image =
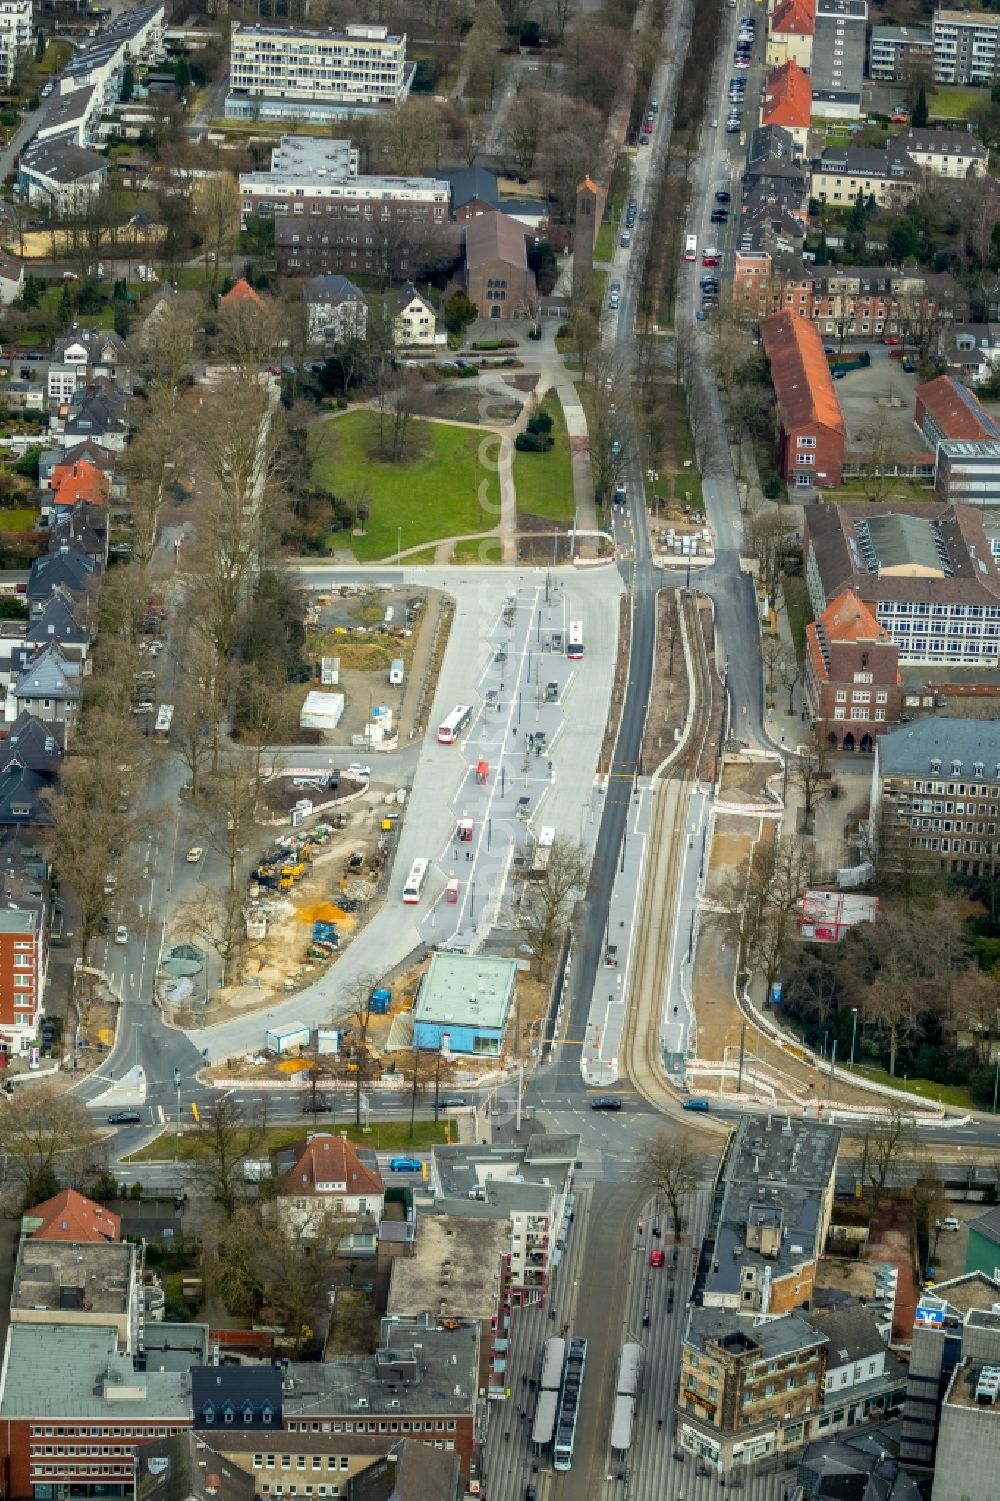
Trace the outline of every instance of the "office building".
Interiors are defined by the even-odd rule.
[[[414,68],[406,60],[406,36],[391,34],[385,26],[350,24],[342,32],[329,28],[288,28],[271,25],[234,23],[231,36],[230,92],[224,109],[228,118],[327,121],[342,115],[398,106],[408,94]]]
[[[920,866],[953,875],[993,875],[1000,866],[1000,722],[933,715],[889,731],[876,742],[872,785],[870,823],[872,844],[885,868],[895,870]]]
[[[974,1272],[939,1284],[921,1294],[915,1313],[901,1429],[901,1457],[905,1463],[929,1471],[935,1463],[943,1401],[956,1369],[966,1360],[1000,1365],[1000,1316],[996,1311],[1000,1298],[1000,1281]],[[968,1496],[992,1495],[992,1486],[983,1491],[970,1489]]]
[[[327,221],[347,244],[365,244],[365,239],[349,238],[373,234],[373,225],[383,232],[386,223],[423,221],[430,225],[445,225],[449,218],[450,189],[446,181],[428,178],[358,175],[358,154],[348,141],[286,136],[272,152],[271,170],[240,174],[241,212],[244,226],[249,216],[276,217],[283,215]]]
[[[437,1051],[443,1049],[451,1053],[500,1056],[505,1029],[513,1006],[517,975],[517,962],[511,959],[472,954],[436,952],[422,981],[413,1008],[413,1044],[414,1048]]]
[[[969,1497],[993,1495],[1000,1462],[1000,1352],[995,1339],[990,1341],[992,1362],[977,1356],[966,1356],[953,1372],[942,1403],[931,1501],[966,1501]]]

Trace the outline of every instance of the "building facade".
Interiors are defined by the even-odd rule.
[[[766,52],[766,64],[769,69],[777,68],[792,60],[808,72],[812,64],[816,9],[814,0],[779,0],[769,19]]]
[[[47,916],[43,903],[27,910],[0,909],[0,1050],[6,1054],[25,1054],[35,1044],[42,1011],[47,964]]]
[[[990,86],[997,74],[998,46],[1000,42],[1000,17],[990,13],[978,11],[962,11],[939,9],[934,13],[932,27],[934,78],[937,83],[983,86]]]
[[[1000,723],[932,716],[892,730],[876,742],[871,801],[871,839],[881,861],[894,870],[922,866],[954,875],[994,875],[1000,866]]]
[[[20,59],[30,52],[33,44],[33,9],[32,0],[0,0],[0,76],[7,87],[12,82],[15,70]]]
[[[406,60],[406,35],[391,34],[386,26],[350,24],[342,32],[327,28],[286,28],[263,24],[247,25],[235,23],[231,35],[230,92],[226,102],[227,117],[323,120],[331,108],[341,111],[371,110],[400,104],[406,96],[413,73]]]
[[[467,295],[479,310],[480,317],[504,321],[526,318],[535,292],[535,278],[527,263],[527,243],[524,226],[497,211],[475,216],[465,225],[465,271]]]
[[[821,118],[859,119],[861,114],[861,98],[866,50],[867,0],[816,0],[815,29],[811,72],[812,90],[812,114]]]
[[[829,367],[818,332],[810,322],[782,311],[761,322],[761,342],[769,364],[777,404],[779,421],[778,470],[789,486],[799,490],[817,487],[834,487],[840,484],[844,457],[845,428]]]
[[[898,667],[898,648],[868,606],[849,590],[845,590],[807,627],[803,682],[804,696],[819,736],[840,750],[871,752],[875,737],[899,720],[902,688]]]
[[[908,67],[924,63],[933,68],[934,48],[932,30],[928,27],[872,26],[869,47],[869,74],[873,81],[895,82],[904,80]]]

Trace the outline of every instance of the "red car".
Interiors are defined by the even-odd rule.
[[[884,346],[892,348],[901,348],[904,342],[902,337],[893,335],[889,335],[884,337],[882,341]]]
[[[665,1252],[661,1249],[653,1249],[650,1254],[649,1263],[651,1267],[658,1268],[663,1267],[665,1263]]]
[[[712,255],[705,253],[702,259],[702,263],[703,267],[714,267],[720,265],[720,257],[717,255]]]

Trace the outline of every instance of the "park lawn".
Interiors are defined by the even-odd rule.
[[[973,89],[956,86],[941,85],[937,87],[927,97],[929,115],[930,119],[957,120],[967,120],[978,103],[982,102],[985,96],[982,90]]]
[[[894,477],[890,476],[885,478],[881,500],[913,501],[927,503],[937,503],[937,496],[933,487],[920,484],[914,480],[903,477]],[[824,497],[839,503],[845,494],[867,498],[867,483],[861,478],[844,481],[837,491],[824,492]]]
[[[513,474],[519,516],[536,516],[558,522],[570,522],[576,512],[569,440],[561,403],[555,392],[549,392],[543,400],[539,410],[548,414],[553,421],[552,434],[555,445],[545,453],[514,452]]]
[[[421,566],[434,563],[436,559],[436,547],[432,546],[404,556],[402,560],[402,566]]]
[[[61,73],[73,52],[72,44],[68,41],[60,39],[48,41],[42,59],[37,65],[39,72],[50,75],[55,76]]]
[[[404,1150],[421,1149],[449,1140],[458,1141],[455,1122],[441,1119],[436,1126],[433,1121],[415,1120],[412,1138],[409,1133],[409,1121],[373,1122],[368,1131],[344,1120],[344,1115],[353,1115],[353,1103],[345,1097],[336,1119],[325,1113],[317,1117],[315,1126],[311,1115],[300,1122],[268,1128],[262,1141],[254,1145],[253,1154],[260,1157],[300,1140],[308,1133],[318,1129],[344,1134],[352,1141],[380,1150]],[[130,1163],[173,1161],[195,1161],[208,1155],[211,1149],[209,1138],[192,1127],[187,1127],[179,1138],[169,1130],[121,1160]]]
[[[871,1081],[909,1093],[932,1102],[951,1106],[961,1109],[973,1109],[973,1102],[969,1088],[959,1085],[946,1085],[923,1079],[908,1079],[890,1076],[887,1071],[868,1065],[856,1067],[855,1071]]]
[[[466,539],[455,544],[452,550],[452,562],[456,564],[496,564],[502,562],[502,548],[499,540],[494,538],[482,540]]]
[[[38,513],[33,509],[10,509],[0,511],[0,532],[9,533],[27,533],[35,530],[38,523]]]
[[[366,534],[349,538],[357,560],[367,562],[394,556],[401,530],[401,545],[405,548],[436,539],[493,529],[499,517],[499,483],[494,461],[500,442],[485,430],[411,419],[411,432],[421,445],[418,458],[393,464],[369,456],[377,435],[377,415],[369,410],[357,410],[312,428],[313,481],[334,493],[348,494],[366,487],[371,495]],[[485,435],[492,439],[484,451],[493,464],[479,457]]]

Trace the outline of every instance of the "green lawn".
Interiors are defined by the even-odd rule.
[[[502,562],[502,548],[498,539],[489,539],[484,541],[467,540],[458,542],[452,549],[452,562],[456,564],[469,563],[493,564]]]
[[[883,500],[914,501],[928,503],[936,503],[937,497],[933,488],[906,477],[887,477],[884,483]],[[824,497],[836,502],[845,495],[867,497],[867,482],[859,478],[844,481],[837,491],[825,492]]]
[[[493,529],[499,518],[499,484],[494,462],[499,440],[490,442],[479,456],[486,430],[457,427],[414,419],[410,430],[420,447],[420,456],[408,462],[392,463],[370,457],[377,437],[378,414],[360,409],[312,428],[313,480],[333,493],[350,494],[366,488],[371,498],[366,534],[348,541],[359,561],[373,561],[393,556],[397,547],[398,530],[401,526],[401,545],[405,548],[436,539]]]
[[[420,566],[434,563],[436,559],[436,548],[432,546],[403,557],[402,561],[404,566],[408,566],[413,565]]]
[[[782,578],[782,591],[796,653],[801,662],[805,649],[805,627],[814,618],[804,578],[792,575]]]
[[[928,93],[927,100],[930,119],[966,120],[977,105],[988,99],[988,95],[982,90],[953,86],[941,85],[934,89],[933,93]]]
[[[0,532],[13,533],[23,533],[33,531],[37,525],[38,513],[32,509],[10,509],[8,510],[0,510]]]
[[[594,256],[596,261],[612,261],[615,248],[616,224],[606,219],[599,230],[596,238]]]
[[[345,1095],[336,1121],[326,1113],[318,1117],[315,1128],[311,1117],[298,1123],[272,1127],[266,1133],[264,1140],[253,1147],[254,1155],[264,1156],[270,1151],[293,1143],[316,1129],[345,1133],[350,1140],[382,1150],[427,1148],[437,1142],[444,1143],[450,1127],[451,1140],[458,1140],[455,1122],[415,1120],[413,1137],[409,1136],[408,1121],[374,1122],[368,1132],[353,1123],[353,1103]],[[187,1127],[179,1138],[168,1129],[157,1138],[121,1160],[130,1163],[172,1161],[193,1161],[209,1154],[210,1140],[193,1127]],[[351,1118],[348,1123],[344,1118],[348,1114]]]
[[[933,1102],[938,1102],[961,1109],[973,1109],[973,1102],[970,1092],[966,1086],[941,1084],[923,1079],[892,1078],[886,1071],[869,1065],[857,1067],[855,1071],[873,1082],[888,1086]]]
[[[72,44],[65,40],[52,40],[47,43],[43,57],[38,65],[39,72],[54,76],[62,72],[73,50]]]
[[[575,504],[569,441],[561,404],[555,392],[550,392],[541,403],[540,410],[551,416],[554,447],[545,453],[515,452],[513,474],[517,498],[518,514],[541,517],[557,522],[571,522],[575,511]]]

